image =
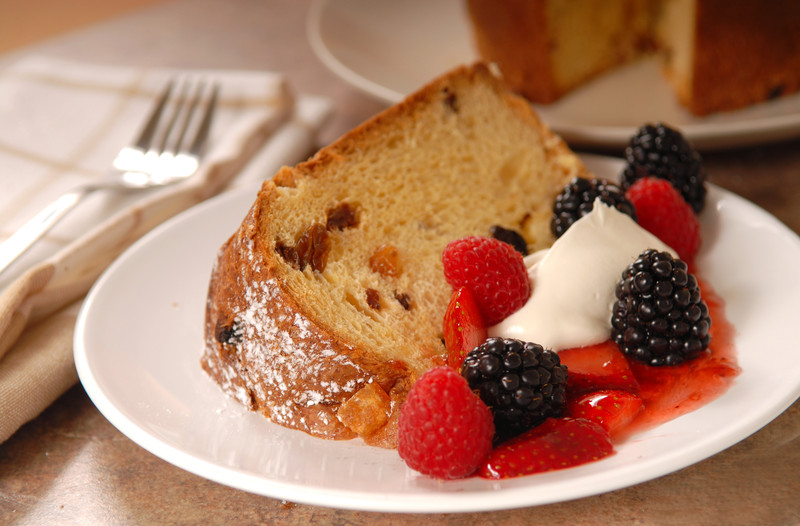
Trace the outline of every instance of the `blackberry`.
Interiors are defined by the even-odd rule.
[[[612,337],[623,353],[639,361],[655,366],[676,365],[699,356],[709,346],[711,321],[707,306],[703,300],[696,278],[687,271],[687,264],[682,260],[673,258],[669,253],[648,249],[623,272],[616,288],[616,298],[612,313]]]
[[[670,128],[661,123],[642,126],[631,139],[625,150],[626,165],[621,176],[621,185],[626,190],[638,179],[649,176],[659,177],[668,180],[681,194],[697,214],[704,208],[707,190],[705,184],[706,176],[701,156],[679,131]]]
[[[567,367],[561,364],[557,354],[537,344],[524,342],[514,339],[490,338],[467,354],[462,366],[461,373],[471,387],[490,408],[494,416],[496,435],[501,441],[538,425],[549,417],[560,416],[565,406],[565,391],[567,376]]]
[[[636,220],[635,208],[629,200],[625,197],[624,192],[620,186],[598,178],[590,179],[576,177],[568,184],[556,198],[553,209],[553,216],[551,220],[551,230],[555,237],[559,237],[578,219],[592,211],[595,199],[598,198],[603,202]]]
[[[524,238],[516,231],[512,229],[507,229],[497,225],[491,226],[490,233],[491,237],[510,244],[513,248],[523,256],[527,256],[528,254],[527,244]]]

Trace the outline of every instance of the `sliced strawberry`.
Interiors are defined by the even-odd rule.
[[[608,433],[602,426],[588,420],[566,417],[549,419],[542,424],[498,446],[479,469],[477,473],[481,477],[491,479],[502,479],[567,468],[601,459],[614,452]]]
[[[567,414],[575,418],[582,418],[600,424],[609,434],[612,439],[620,438],[626,428],[643,409],[642,399],[637,395],[628,391],[610,389],[606,389],[584,394],[567,402]]]
[[[591,391],[601,389],[618,389],[638,392],[638,383],[630,368],[629,364],[615,343],[609,341],[596,345],[559,351],[560,362],[568,367],[568,377],[567,390],[572,396]]]
[[[460,371],[463,360],[470,351],[484,342],[488,336],[480,312],[473,295],[465,285],[454,290],[449,304],[444,316],[443,327],[445,344],[448,352],[447,364]]]

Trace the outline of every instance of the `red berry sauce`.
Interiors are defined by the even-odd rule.
[[[628,362],[639,384],[639,393],[644,403],[644,410],[630,425],[627,435],[648,429],[687,413],[707,404],[722,395],[730,386],[740,371],[736,358],[734,343],[735,330],[725,316],[725,301],[713,290],[709,284],[698,279],[703,299],[708,306],[712,323],[710,330],[712,338],[708,350],[698,358],[676,366],[651,367],[629,358]]]
[[[707,283],[698,279],[703,298],[708,307],[712,324],[710,331],[712,338],[708,349],[701,356],[677,366],[650,366],[623,355],[612,341],[590,346],[562,351],[562,363],[575,365],[578,371],[575,382],[567,387],[569,397],[606,389],[630,391],[639,396],[643,402],[643,409],[629,424],[615,431],[610,438],[612,443],[620,443],[634,434],[654,427],[699,408],[722,395],[730,386],[740,371],[736,359],[733,341],[735,333],[733,326],[726,318],[724,301]],[[478,475],[488,478],[506,478],[534,472],[570,467],[565,465],[519,466],[512,472],[495,473],[486,466]],[[597,449],[591,459],[583,459],[569,466],[590,462],[604,457],[609,453]],[[588,379],[579,377],[586,374],[586,363],[594,374]],[[635,379],[630,378],[626,363]],[[526,462],[522,457],[514,461]],[[587,446],[581,442],[582,449]]]

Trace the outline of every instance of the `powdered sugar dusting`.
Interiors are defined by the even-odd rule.
[[[237,298],[228,305],[208,305],[212,309],[227,309],[225,319],[231,318],[237,337],[226,344],[218,343],[212,335],[207,338],[207,352],[231,356],[236,358],[206,360],[208,367],[226,392],[248,407],[266,412],[274,422],[312,432],[324,432],[324,428],[339,425],[334,415],[338,406],[372,379],[371,375],[342,352],[342,347],[333,348],[327,339],[321,337],[314,323],[301,313],[290,311],[279,298],[283,293],[277,280],[265,277],[260,256],[254,248],[252,240],[238,237],[228,249],[238,254],[249,266],[238,274],[233,289],[237,291]]]

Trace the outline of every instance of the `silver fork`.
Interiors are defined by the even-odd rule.
[[[202,150],[207,140],[217,100],[219,86],[215,83],[184,81],[179,83],[179,92],[173,97],[177,81],[171,80],[157,100],[139,135],[132,144],[121,148],[112,164],[114,169],[107,179],[81,186],[63,195],[37,214],[0,246],[0,274],[55,225],[86,196],[98,190],[138,190],[176,183],[194,174],[198,168]],[[169,104],[171,96],[175,103]]]

